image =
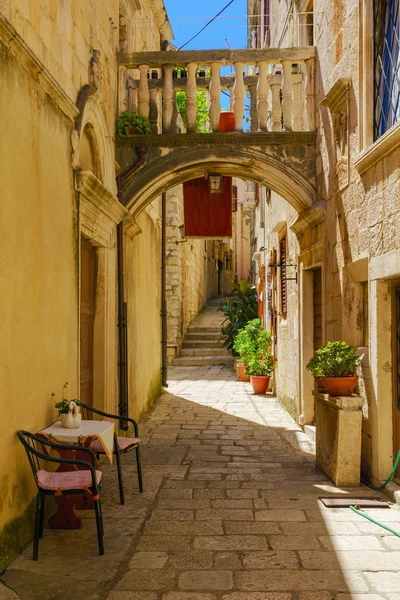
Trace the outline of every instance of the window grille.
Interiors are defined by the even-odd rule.
[[[286,236],[280,240],[279,246],[280,258],[280,271],[281,275],[280,280],[280,292],[281,316],[285,317],[287,313],[287,283],[286,276],[287,278],[286,269]]]
[[[400,119],[400,85],[399,76],[400,56],[399,52],[400,20],[399,10],[400,0],[374,0],[374,141],[381,136]]]

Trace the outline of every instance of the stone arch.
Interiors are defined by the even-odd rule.
[[[77,152],[79,159],[83,158],[84,162],[78,166],[85,171],[84,165],[91,165],[87,155],[88,151],[92,153],[92,171],[108,190],[115,194],[116,190],[114,158],[114,147],[112,137],[110,133],[104,106],[100,93],[96,92],[88,97],[86,101],[78,125],[79,145]]]
[[[282,151],[280,156],[263,148],[257,149],[245,147],[219,146],[221,147],[194,147],[173,149],[169,151],[161,150],[162,155],[155,158],[147,158],[145,165],[132,176],[126,184],[123,197],[124,203],[135,219],[149,203],[166,190],[193,178],[201,177],[210,172],[252,180],[272,189],[285,199],[300,213],[310,207],[315,199],[314,174],[313,160],[309,156],[293,158],[293,152]]]

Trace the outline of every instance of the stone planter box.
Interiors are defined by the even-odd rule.
[[[330,396],[321,392],[313,391],[315,402],[316,434],[316,464],[337,486],[346,487],[356,487],[360,485],[361,448],[362,420],[362,407],[364,403],[364,398],[355,395],[349,396]]]

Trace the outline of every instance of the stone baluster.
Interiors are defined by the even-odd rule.
[[[149,117],[153,132],[159,134],[159,90],[156,88],[151,88],[150,93],[150,108]]]
[[[314,63],[313,59],[309,59],[305,61],[307,74],[306,85],[306,105],[307,125],[307,129],[312,132],[315,128],[315,120],[314,97]]]
[[[131,87],[129,87],[128,94],[128,109],[132,111],[137,111],[138,96],[138,92],[137,88]]]
[[[257,102],[257,84],[252,84],[248,86],[250,95],[250,122],[251,120],[250,129],[253,133],[254,132],[258,131],[259,127],[258,111]]]
[[[283,127],[284,130],[290,131],[292,130],[293,110],[293,99],[292,76],[292,60],[283,60],[282,63],[283,71],[282,94]]]
[[[211,78],[209,91],[210,97],[209,116],[211,128],[212,132],[219,132],[219,120],[221,109],[220,97],[221,95],[220,68],[220,64],[214,61],[211,65]]]
[[[177,102],[176,97],[176,92],[174,89],[173,96],[173,108],[170,133],[175,134],[180,133],[180,124],[182,124],[182,116],[179,111]]]
[[[186,111],[187,125],[188,133],[197,133],[197,106],[196,102],[197,92],[196,73],[197,69],[197,63],[190,63],[187,65],[188,73],[186,88]]]
[[[235,74],[235,81],[233,89],[233,109],[235,117],[235,131],[242,131],[242,125],[244,113],[245,103],[245,88],[243,74],[244,62],[234,62]]]
[[[269,81],[269,85],[271,90],[272,98],[271,118],[272,120],[272,131],[282,131],[282,113],[280,97],[281,85],[281,81],[282,79],[280,75],[276,74]]]
[[[150,96],[148,84],[148,80],[147,73],[148,75],[149,65],[140,65],[139,68],[140,76],[138,92],[138,112],[142,115],[148,117],[150,108]]]
[[[262,131],[267,131],[268,129],[267,125],[268,115],[268,99],[269,87],[268,83],[267,76],[268,63],[265,61],[261,61],[258,63],[259,73],[257,91],[258,98],[257,105],[259,126]]]
[[[172,73],[173,75],[173,67],[170,65],[166,65],[164,68],[164,81],[162,106],[163,114],[163,133],[171,133],[172,119],[173,114],[174,110],[175,99],[174,95]]]
[[[297,72],[292,74],[293,97],[293,131],[302,131],[303,129],[304,121],[302,111],[302,85],[303,77],[301,72]]]

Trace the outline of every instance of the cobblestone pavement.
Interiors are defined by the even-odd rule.
[[[230,367],[184,367],[170,369],[170,386],[140,426],[143,448],[145,493],[138,495],[133,454],[124,457],[127,504],[119,506],[115,467],[104,465],[103,505],[105,521],[105,557],[98,557],[93,515],[86,511],[84,529],[77,531],[46,531],[40,547],[39,562],[31,561],[31,545],[3,574],[0,598],[30,600],[380,600],[400,600],[400,539],[347,509],[326,509],[319,500],[318,495],[343,494],[372,494],[367,489],[339,490],[314,467],[313,445],[274,398],[252,395],[250,385],[237,382]],[[394,506],[367,512],[400,532],[400,510]]]

